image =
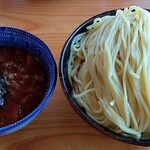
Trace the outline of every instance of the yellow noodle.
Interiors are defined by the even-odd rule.
[[[122,10],[117,10],[116,15],[114,16],[107,16],[100,18],[96,18],[91,25],[87,27],[87,31],[78,35],[74,38],[70,48],[70,57],[68,61],[68,74],[70,82],[73,88],[73,95],[81,107],[85,108],[87,113],[93,120],[102,125],[117,133],[120,133],[126,136],[133,137],[137,139],[141,138],[146,139],[150,139],[150,74],[149,76],[150,68],[150,13],[142,8],[135,6]]]

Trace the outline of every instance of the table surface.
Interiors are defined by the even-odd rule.
[[[58,76],[56,87],[53,95],[47,106],[43,110],[34,121],[22,129],[14,133],[0,137],[0,149],[9,149],[13,150],[17,149],[26,150],[40,149],[45,150],[81,150],[97,150],[101,149],[105,150],[110,149],[120,150],[118,149],[127,150],[139,150],[150,149],[150,148],[131,145],[111,138],[99,132],[82,119],[75,111],[71,106],[62,90]],[[113,9],[122,8],[133,5],[137,5],[146,8],[150,8],[150,1],[148,0],[89,0],[0,0],[0,26],[8,26],[20,28],[28,31],[36,35],[44,41],[48,45],[52,52],[56,60],[57,66],[60,58],[61,51],[66,40],[75,28],[83,22],[89,18],[99,13]]]

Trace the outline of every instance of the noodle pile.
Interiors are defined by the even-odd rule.
[[[130,8],[126,8],[123,10],[117,10],[115,16],[107,16],[100,18],[96,18],[93,22],[93,24],[87,27],[87,31],[76,36],[71,45],[71,51],[68,63],[68,73],[70,82],[73,88],[73,94],[80,106],[84,108],[89,116],[98,123],[117,133],[136,138],[142,138],[146,139],[150,138],[150,66],[150,14],[148,11],[136,6],[131,6]]]

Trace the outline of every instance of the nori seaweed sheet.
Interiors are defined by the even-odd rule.
[[[0,74],[0,106],[3,106],[4,104],[4,100],[5,102],[4,97],[9,91],[6,84],[5,79],[5,78],[2,72]]]

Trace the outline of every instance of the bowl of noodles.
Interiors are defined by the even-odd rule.
[[[83,23],[70,35],[63,48],[60,59],[59,66],[59,74],[62,87],[70,103],[81,116],[89,123],[101,132],[114,138],[128,143],[146,146],[150,146],[150,79],[149,75],[150,67],[150,14],[148,10],[136,6],[132,6],[127,8],[109,11],[96,15]]]

